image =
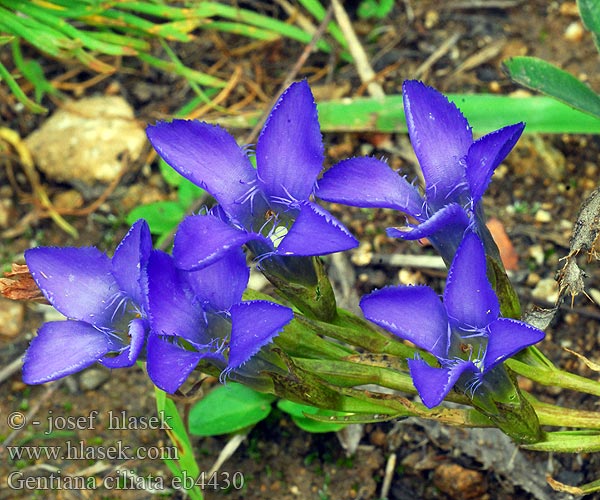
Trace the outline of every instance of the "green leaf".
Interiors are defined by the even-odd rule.
[[[173,187],[178,187],[186,179],[181,175],[174,169],[166,163],[163,159],[159,157],[159,164],[158,162],[160,172],[163,178],[167,183],[169,185]]]
[[[358,15],[361,19],[368,19],[373,18],[378,19],[382,19],[390,13],[394,5],[394,0],[363,0],[360,4],[357,11]]]
[[[587,29],[597,35],[600,35],[600,0],[577,0],[577,3],[582,20]]]
[[[513,80],[528,88],[539,91],[557,99],[581,111],[600,117],[600,96],[593,91],[589,87],[569,73],[547,62],[537,58],[524,56],[508,59],[504,64]]]
[[[127,223],[131,225],[140,218],[146,219],[153,234],[161,235],[173,231],[185,214],[185,209],[178,202],[172,201],[160,201],[136,207],[129,213],[126,219]]]
[[[313,433],[335,432],[343,428],[348,424],[336,422],[325,422],[312,419],[306,415],[316,415],[326,417],[332,416],[337,417],[343,417],[345,413],[321,409],[308,405],[297,403],[283,399],[278,401],[277,405],[279,409],[291,415],[293,421],[298,427],[305,431]]]
[[[580,14],[584,24],[587,29],[592,32],[593,39],[597,49],[600,53],[600,0],[579,0],[577,2]]]
[[[191,434],[199,436],[211,436],[231,433],[255,424],[267,417],[272,410],[271,403],[275,400],[274,396],[257,392],[250,388],[234,382],[229,382],[225,385],[218,387],[197,403],[191,410],[189,416],[189,429]]]
[[[191,182],[184,178],[184,182],[181,183],[178,190],[178,198],[179,202],[186,210],[191,207],[195,200],[201,197],[205,191]]]

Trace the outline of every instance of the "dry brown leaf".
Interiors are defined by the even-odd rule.
[[[30,273],[27,265],[13,263],[11,272],[4,272],[4,278],[0,278],[0,295],[8,299],[15,300],[41,302],[47,302]]]

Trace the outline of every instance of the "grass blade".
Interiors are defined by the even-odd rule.
[[[455,102],[468,119],[476,134],[484,134],[510,124],[520,121],[526,122],[525,133],[574,133],[595,134],[600,133],[600,120],[589,115],[576,110],[552,98],[540,96],[521,98],[483,94],[452,94],[447,97]],[[401,95],[391,95],[382,99],[368,98],[351,98],[323,102],[318,104],[320,124],[322,132],[403,132],[407,132]],[[226,127],[237,128],[252,128],[256,123],[262,112],[257,112],[231,117],[219,117],[213,121]]]

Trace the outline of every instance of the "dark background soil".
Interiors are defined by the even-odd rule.
[[[600,462],[595,455],[524,454],[527,469],[516,471],[487,464],[484,456],[464,451],[474,435],[466,430],[440,441],[438,432],[411,420],[364,426],[356,454],[348,457],[335,434],[309,434],[298,429],[287,416],[276,410],[253,430],[220,471],[243,472],[246,484],[241,491],[206,491],[206,498],[283,499],[379,499],[387,460],[395,454],[390,499],[500,498],[561,498],[547,487],[541,493],[517,479],[526,473],[551,476],[570,484],[580,484],[600,478]],[[397,2],[390,16],[376,23],[352,19],[386,94],[399,94],[404,79],[417,77],[445,92],[493,92],[506,94],[519,90],[503,73],[500,61],[512,55],[532,54],[562,66],[600,91],[598,56],[588,33],[572,37],[568,27],[578,21],[573,2],[524,1],[450,2],[408,0]],[[525,308],[550,305],[551,293],[531,294],[540,281],[554,278],[561,257],[566,256],[571,228],[581,202],[597,187],[600,140],[594,136],[538,136],[525,135],[498,172],[485,198],[488,216],[499,219],[516,250],[518,262],[512,277]],[[10,434],[5,417],[15,411],[32,412],[42,425],[24,427],[11,444],[38,446],[84,441],[91,445],[168,446],[168,438],[162,431],[140,430],[125,432],[107,429],[109,411],[137,417],[156,414],[152,387],[141,369],[116,370],[94,390],[83,390],[80,374],[54,385],[29,387],[22,383],[19,370],[0,385],[0,432],[5,440]],[[4,266],[20,259],[24,250],[35,244],[80,245],[93,244],[110,253],[126,230],[124,206],[131,206],[132,186],[155,189],[167,200],[172,194],[157,174],[157,167],[133,164],[106,202],[90,216],[68,218],[82,236],[73,242],[32,204],[28,185],[18,173],[15,184],[9,180],[7,154],[0,159],[7,168],[0,169],[0,196],[12,204],[14,225],[27,219],[22,233],[8,237],[5,228],[0,245],[0,257]],[[296,42],[252,43],[232,35],[209,33],[191,44],[174,46],[184,63],[228,80],[235,68],[242,68],[242,78],[223,106],[227,107],[255,94],[245,109],[265,109],[304,48]],[[377,287],[409,278],[439,287],[444,272],[414,268],[400,269],[358,257],[367,249],[379,254],[432,252],[427,248],[386,239],[384,229],[399,217],[386,211],[368,212],[332,207],[360,237],[363,245],[351,258],[351,290],[341,294],[344,307],[356,307],[355,297]],[[184,81],[131,63],[134,70],[121,73],[73,95],[120,94],[134,107],[137,120],[145,124],[169,117],[193,95]],[[599,306],[580,296],[571,308],[563,306],[540,348],[561,367],[586,376],[597,376],[561,347],[570,348],[597,361]],[[47,475],[59,468],[62,475],[79,475],[91,466],[97,479],[127,469],[142,477],[163,478],[168,486],[171,475],[161,460],[102,461],[48,460],[11,461],[4,455],[0,464],[0,477],[24,468],[33,476]],[[384,156],[411,175],[415,172],[405,135],[325,134],[330,162],[356,154]],[[353,66],[332,55],[313,53],[298,75],[327,96],[333,89],[343,89],[348,97],[366,92]],[[21,356],[44,317],[38,306],[30,306],[18,335],[0,338],[0,368]],[[0,124],[26,136],[41,126],[46,117],[27,114],[0,87]],[[95,410],[100,413],[94,429],[77,429],[50,439],[42,433],[49,415],[84,416]],[[597,401],[590,396],[530,384],[526,386],[541,399],[566,406],[597,409]],[[47,491],[38,494],[43,498],[150,498],[150,490]],[[194,439],[202,470],[208,471],[229,439],[222,437]],[[438,47],[457,32],[459,36],[449,51],[427,70],[417,75],[417,70]],[[62,73],[66,67],[31,53],[43,66],[49,79]],[[1,498],[31,498],[35,492],[10,490],[4,480],[0,488]],[[275,15],[282,15],[279,9],[267,2],[237,2]],[[52,198],[72,188],[42,179]],[[600,288],[600,271],[589,265],[587,287]],[[82,70],[74,73],[73,82],[88,80],[91,75]],[[0,48],[0,59],[10,67],[9,51]],[[174,491],[163,493],[169,498],[181,498]],[[355,2],[345,4],[352,16]],[[44,102],[53,110],[58,102]],[[249,131],[237,131],[240,139]]]

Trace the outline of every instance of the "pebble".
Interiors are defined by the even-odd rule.
[[[552,214],[546,210],[544,210],[540,208],[535,214],[535,221],[544,223],[545,222],[552,222]]]
[[[457,464],[450,463],[440,464],[435,470],[433,480],[436,487],[454,499],[466,500],[476,498],[480,498],[487,492],[487,484],[483,475],[481,472],[465,468]]]
[[[582,40],[584,33],[584,29],[582,25],[578,20],[569,24],[564,33],[563,37],[566,41],[574,43],[578,43]]]
[[[578,8],[576,2],[566,2],[562,4],[561,3],[559,10],[560,14],[564,16],[577,17],[579,17],[579,13]]]
[[[27,137],[25,141],[39,169],[50,179],[71,184],[79,189],[86,195],[86,191],[98,192],[98,183],[108,184],[119,175],[123,167],[123,155],[128,156],[132,162],[139,157],[146,142],[146,136],[143,128],[135,119],[133,109],[121,96],[97,96],[69,102],[47,119],[42,126]],[[99,186],[102,191],[105,186]]]
[[[25,304],[23,303],[1,298],[0,299],[0,335],[8,337],[14,337],[22,331],[25,314]]]
[[[533,290],[532,293],[533,298],[544,301],[552,303],[556,303],[558,299],[558,285],[556,281],[552,278],[542,278],[537,284]]]
[[[366,266],[370,264],[373,258],[372,245],[367,242],[362,242],[359,246],[352,254],[351,259],[352,263],[358,266]]]
[[[538,266],[542,266],[544,262],[545,258],[545,255],[544,250],[542,246],[538,244],[529,247],[528,252],[529,256],[533,259]]]
[[[86,391],[94,390],[98,388],[104,384],[110,377],[110,372],[108,369],[98,368],[91,368],[82,372],[79,378],[79,385],[81,390]]]

